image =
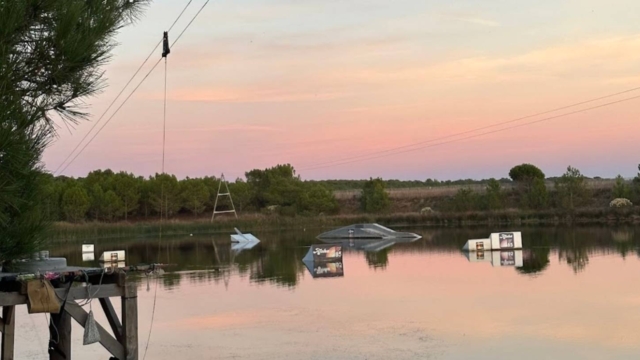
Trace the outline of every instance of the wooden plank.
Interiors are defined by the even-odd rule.
[[[80,286],[72,287],[69,293],[68,297],[68,301],[75,300],[89,299],[89,295],[93,298],[102,298],[122,296],[124,290],[116,284],[109,284],[107,285],[92,285],[90,289],[90,294],[88,291],[88,287]],[[0,306],[10,306],[26,304],[27,302],[27,296],[14,292],[8,293],[4,292],[0,292]],[[59,288],[60,289],[55,289],[56,293],[60,299],[64,298],[67,289]]]
[[[138,324],[137,301],[137,284],[129,282],[125,284],[124,296],[122,296],[122,310],[123,332],[123,343],[126,355],[125,360],[138,360]]]
[[[54,340],[53,348],[49,352],[49,360],[71,360],[71,317],[69,313],[65,311],[63,314],[51,314],[50,324],[49,328],[50,332],[50,338]]]
[[[100,342],[106,350],[110,352],[112,355],[118,359],[125,359],[125,355],[123,346],[106,330],[98,323],[97,327],[100,334]],[[85,310],[75,303],[71,302],[66,304],[65,311],[69,313],[83,328],[88,316],[88,314]]]
[[[109,298],[100,298],[99,300],[102,308],[111,327],[113,333],[118,342],[122,343],[122,326],[119,319],[117,314]]]
[[[3,324],[2,329],[2,343],[0,357],[1,360],[14,360],[14,347],[15,325],[15,306],[3,306],[2,311]]]

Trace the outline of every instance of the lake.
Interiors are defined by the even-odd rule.
[[[346,249],[341,267],[321,269],[321,275],[339,275],[313,278],[311,270],[301,261],[311,244],[323,244],[314,237],[323,231],[254,232],[262,241],[257,247],[239,252],[232,251],[228,234],[201,236],[128,239],[95,241],[97,257],[104,250],[127,250],[127,264],[155,262],[176,264],[161,277],[141,277],[139,285],[139,318],[140,360],[146,347],[157,285],[156,311],[146,359],[523,359],[560,358],[583,359],[632,359],[640,357],[640,228],[523,228],[522,267],[504,266],[487,252],[484,259],[469,258],[460,250],[467,239],[482,238],[499,229],[402,229],[420,234],[424,238],[411,243],[399,243],[378,251]],[[18,309],[16,333],[16,359],[45,359],[48,336],[44,314],[27,316],[25,306]],[[82,346],[82,328],[73,323],[73,356],[77,359],[110,358],[100,345]],[[50,248],[51,256],[65,256],[71,265],[98,266],[97,262],[83,262],[80,243],[62,243]],[[96,319],[108,327],[96,300]],[[112,300],[118,311],[120,301]]]

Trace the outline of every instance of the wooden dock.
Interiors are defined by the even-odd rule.
[[[58,272],[62,281],[51,280],[58,298],[66,301],[60,314],[51,314],[50,333],[55,334],[57,341],[49,343],[49,360],[71,360],[71,318],[84,327],[87,320],[88,312],[76,302],[91,299],[98,299],[108,321],[111,333],[99,324],[100,344],[112,355],[112,359],[123,360],[138,360],[138,331],[137,284],[129,279],[125,271],[116,269],[110,274],[101,269],[84,269],[76,268]],[[0,304],[2,311],[0,326],[2,341],[0,360],[14,360],[14,347],[16,306],[26,305],[28,301],[25,284],[17,274],[0,273]],[[121,305],[121,317],[117,315],[111,302],[111,297],[120,297]]]

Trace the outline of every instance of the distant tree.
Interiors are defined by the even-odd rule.
[[[509,173],[510,178],[517,183],[532,184],[535,179],[545,179],[545,174],[537,167],[533,165],[529,164],[522,164],[512,168]]]
[[[138,209],[141,194],[140,189],[140,181],[132,174],[125,172],[120,172],[113,177],[113,189],[116,195],[121,199],[122,205],[122,211],[125,221],[127,220],[129,214]]]
[[[517,187],[517,191],[520,199],[521,206],[525,208],[541,208],[547,205],[547,193],[546,186],[544,182],[545,178],[545,174],[536,166],[529,164],[522,164],[512,168],[509,173],[510,178],[513,180]]]
[[[544,180],[537,177],[533,182],[529,191],[525,195],[523,203],[525,207],[536,209],[542,209],[548,206],[548,191]]]
[[[234,205],[237,211],[243,211],[248,205],[251,199],[251,196],[249,186],[246,182],[238,178],[234,183],[230,183],[229,186]]]
[[[559,205],[563,208],[569,210],[574,210],[576,206],[580,206],[585,200],[587,196],[587,189],[585,183],[585,179],[578,169],[569,166],[566,171],[559,179],[555,181],[555,187],[558,193]]]
[[[486,186],[486,190],[484,196],[485,202],[484,200],[485,205],[488,210],[498,210],[504,208],[504,194],[502,190],[500,182],[493,178],[489,180]]]
[[[206,186],[209,194],[209,196],[205,204],[206,207],[213,208],[215,202],[219,187],[220,180],[215,177],[211,176],[206,176],[200,179],[205,186]]]
[[[67,220],[71,222],[79,222],[83,220],[90,206],[90,200],[85,190],[79,186],[73,186],[65,191],[62,202],[63,211]]]
[[[42,209],[46,219],[50,221],[60,221],[64,220],[64,215],[61,210],[61,206],[62,196],[65,190],[64,177],[55,178],[50,174],[45,174],[43,177],[43,182],[42,189],[43,187],[42,198],[43,198]]]
[[[140,181],[139,189],[140,191],[140,198],[139,202],[140,206],[140,213],[146,218],[154,211],[154,207],[152,203],[153,192],[153,188],[154,184],[149,180],[142,178]]]
[[[634,199],[634,203],[639,204],[640,202],[640,165],[638,165],[638,170],[639,172],[632,182],[632,192]]]
[[[364,184],[360,201],[362,210],[367,213],[378,213],[386,211],[390,206],[389,194],[386,191],[386,187],[385,182],[379,178],[374,179],[372,178]]]
[[[150,177],[149,181],[150,185],[150,203],[154,210],[158,214],[162,214],[164,218],[168,218],[178,212],[181,207],[179,183],[175,175],[163,174],[157,174],[153,177]]]
[[[283,207],[294,207],[298,201],[302,191],[302,183],[291,165],[285,164],[262,170],[255,169],[250,171],[245,174],[251,193],[251,203],[258,209],[262,209],[268,206],[275,205]]]
[[[186,180],[180,182],[181,190],[181,194],[183,201],[184,207],[197,217],[200,214],[204,211],[210,195],[207,186],[199,179],[191,179],[187,178]]]
[[[623,198],[630,199],[631,197],[631,189],[630,187],[625,180],[620,174],[616,178],[616,182],[613,189],[613,198]]]
[[[332,191],[331,191],[322,185],[318,184],[305,184],[300,201],[298,206],[300,210],[314,215],[323,214],[333,214],[337,212],[339,208],[338,203]]]
[[[478,198],[476,193],[470,188],[465,187],[458,190],[453,198],[453,207],[454,211],[463,212],[474,210],[476,209],[478,202]]]
[[[104,215],[107,220],[110,221],[116,220],[122,216],[124,212],[124,205],[121,199],[113,190],[108,190],[104,195]]]
[[[104,170],[98,170],[90,171],[84,179],[84,184],[86,189],[92,189],[95,185],[99,185],[104,192],[110,190],[114,190],[114,183],[113,179],[115,175],[112,170],[108,169]]]
[[[89,211],[94,219],[99,220],[104,215],[105,211],[105,205],[106,203],[105,194],[101,186],[96,183],[91,188],[89,192],[90,204]]]

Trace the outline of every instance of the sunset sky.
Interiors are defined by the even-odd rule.
[[[228,179],[242,176],[246,170],[290,162],[304,179],[351,178],[445,179],[505,177],[512,166],[526,161],[540,166],[548,176],[560,175],[569,164],[579,168],[586,176],[634,176],[640,159],[640,99],[504,131],[397,154],[383,151],[446,137],[425,146],[502,128],[498,127],[457,137],[451,135],[635,88],[640,86],[640,30],[637,19],[640,3],[636,0],[453,1],[311,0],[250,0],[244,1],[212,0],[176,45],[168,59],[168,91],[165,171],[181,177],[226,174]],[[83,177],[91,170],[109,168],[146,176],[161,171],[164,65],[159,66],[83,153],[62,174]],[[93,122],[101,115],[186,4],[188,0],[156,0],[137,24],[121,31],[112,62],[105,68],[109,87],[97,97],[88,99]],[[45,167],[53,172],[94,123],[85,121],[70,132],[63,126],[56,141],[44,154]],[[514,125],[640,95],[640,90],[508,125]],[[172,42],[206,0],[195,0],[170,34]],[[371,159],[343,164],[334,163],[366,154],[378,155]],[[159,49],[141,73],[145,74],[160,55]],[[124,99],[124,95],[106,116],[103,122]],[[312,169],[333,160],[332,166]]]

